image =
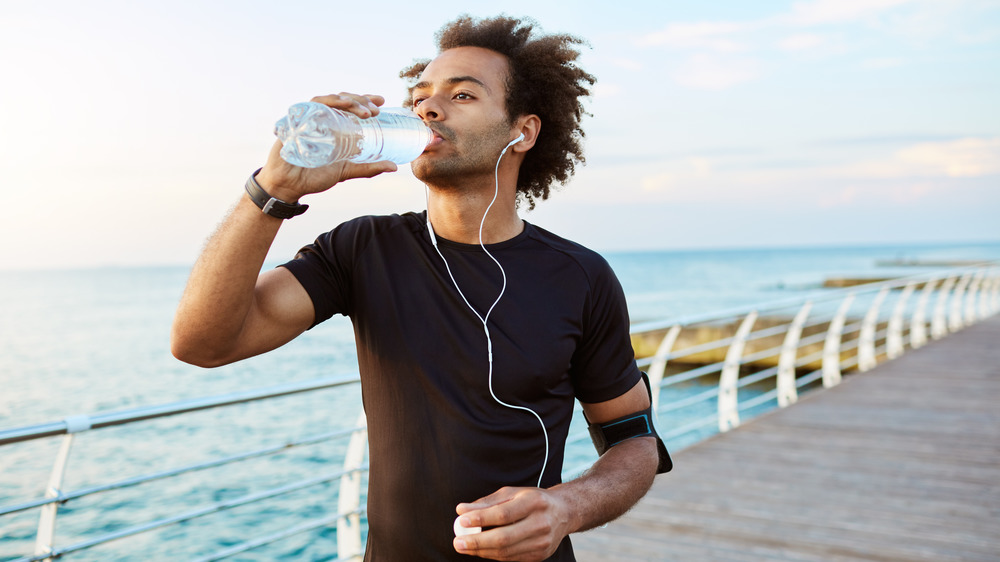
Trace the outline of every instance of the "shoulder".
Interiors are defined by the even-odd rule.
[[[339,237],[344,236],[350,237],[369,238],[395,231],[417,231],[423,224],[425,220],[420,213],[409,212],[404,214],[380,215],[370,215],[358,217],[347,221],[321,236]]]
[[[357,254],[364,251],[373,241],[385,236],[419,234],[425,221],[421,213],[414,213],[410,212],[402,214],[361,216],[342,223],[332,230],[318,236],[313,246],[317,246],[325,250],[340,253],[347,251]]]
[[[530,229],[529,236],[536,244],[555,255],[558,255],[573,263],[588,280],[592,284],[616,280],[613,270],[605,258],[597,252],[578,243],[562,237],[535,225],[529,224],[525,227]]]

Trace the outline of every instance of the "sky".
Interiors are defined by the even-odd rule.
[[[579,63],[598,78],[585,121],[587,162],[570,182],[523,218],[599,251],[996,241],[1000,235],[1000,0],[777,0],[546,2],[513,0],[502,4],[505,15],[532,17],[546,33],[569,33],[588,40]],[[273,140],[273,124],[292,104],[322,94],[345,91],[386,95],[389,105],[400,105],[405,93],[399,69],[435,54],[434,32],[459,15],[496,16],[496,3],[340,3],[307,1],[19,2],[0,0],[0,194],[5,207],[0,226],[0,269],[192,264],[207,238],[241,194],[246,177],[262,164]],[[352,180],[306,200],[311,210],[284,225],[268,259],[282,261],[318,234],[358,215],[422,210],[423,188],[404,165],[397,173],[370,180]]]

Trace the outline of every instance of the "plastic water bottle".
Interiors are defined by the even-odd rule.
[[[381,108],[378,116],[362,119],[353,114],[313,102],[305,102],[292,105],[288,114],[275,124],[275,134],[283,144],[280,154],[286,162],[301,167],[314,168],[345,159],[357,163],[366,163],[389,160],[399,164],[410,162],[418,157],[433,137],[433,133],[414,112],[401,108]]]

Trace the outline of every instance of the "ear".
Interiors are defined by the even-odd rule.
[[[540,132],[541,126],[541,119],[536,115],[532,114],[519,117],[516,122],[515,135],[520,134],[524,134],[524,139],[511,147],[511,151],[522,153],[526,152],[534,146]]]

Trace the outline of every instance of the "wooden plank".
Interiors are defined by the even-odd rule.
[[[992,318],[860,375],[849,376],[840,387],[809,393],[793,407],[763,415],[730,433],[719,435],[675,455],[675,472],[660,476],[649,494],[626,516],[604,528],[573,536],[580,562],[627,560],[876,560],[896,561],[943,560],[1000,561],[1000,406],[1000,318]]]

